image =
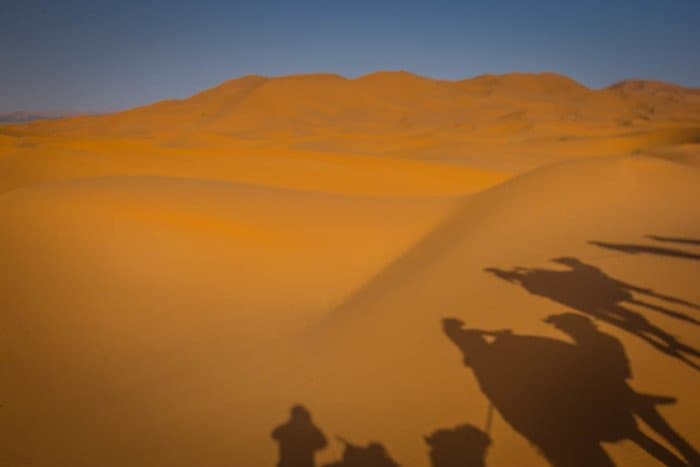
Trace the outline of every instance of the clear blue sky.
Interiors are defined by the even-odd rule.
[[[332,72],[352,77],[381,69],[403,69],[432,77],[459,79],[485,73],[503,73],[513,71],[554,71],[566,74],[592,87],[601,87],[626,78],[658,79],[696,87],[700,85],[700,0],[589,0],[580,2],[547,0],[435,1],[295,0],[201,1],[0,0],[0,112],[19,110],[68,111],[121,109],[169,97],[184,97],[225,80],[247,74],[276,75],[315,72]]]

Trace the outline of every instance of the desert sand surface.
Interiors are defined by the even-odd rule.
[[[700,90],[651,81],[627,81],[596,91],[555,73],[485,76],[459,81],[439,81],[401,72],[379,72],[351,80],[337,75],[251,76],[229,81],[186,99],[165,101],[113,114],[0,126],[0,252],[5,272],[0,291],[2,330],[0,361],[0,466],[274,466],[279,452],[270,432],[285,421],[293,404],[304,404],[330,444],[317,455],[318,466],[339,458],[343,447],[336,435],[362,445],[377,440],[400,466],[431,466],[426,436],[467,423],[490,437],[485,466],[699,465],[700,433]]]

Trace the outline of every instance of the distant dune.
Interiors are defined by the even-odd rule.
[[[85,116],[0,127],[0,256],[7,274],[0,287],[4,337],[0,361],[1,464],[46,466],[273,466],[278,452],[270,434],[296,402],[306,405],[330,440],[336,434],[360,444],[379,440],[402,466],[428,467],[426,435],[467,423],[491,436],[486,466],[565,466],[571,452],[610,459],[606,465],[659,465],[659,451],[688,460],[700,445],[698,383],[700,335],[700,215],[700,97],[697,90],[656,82],[628,81],[595,91],[557,73],[489,75],[461,81],[438,81],[402,72],[379,72],[355,79],[323,74],[270,78],[248,75],[182,100],[172,100],[109,115]],[[596,325],[593,341],[575,341],[573,330],[546,317],[570,312]],[[334,442],[318,456],[323,463],[340,457],[341,444]],[[628,357],[632,376],[622,374],[619,351]]]
[[[2,133],[11,139],[6,144],[42,146],[47,135],[68,137],[73,145],[80,141],[132,140],[145,141],[161,148],[235,148],[238,153],[257,150],[270,152],[279,149],[297,153],[363,155],[382,158],[415,159],[464,165],[506,172],[520,172],[565,158],[588,156],[593,147],[597,155],[624,154],[663,144],[648,140],[647,135],[686,129],[688,143],[698,142],[700,103],[698,90],[658,82],[626,81],[602,90],[592,90],[567,77],[555,73],[487,75],[460,81],[433,80],[404,72],[379,72],[353,79],[321,74],[274,77],[249,76],[232,80],[183,100],[169,100],[115,114],[64,119],[2,129]]]
[[[62,118],[74,115],[69,113],[51,112],[28,112],[16,111],[18,112],[0,113],[0,124],[9,124],[24,123],[39,120],[48,120]]]

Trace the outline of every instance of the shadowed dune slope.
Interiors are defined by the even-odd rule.
[[[329,308],[438,224],[456,202],[450,198],[406,198],[347,196],[273,189],[212,180],[153,177],[116,177],[74,180],[21,188],[0,196],[0,253],[6,273],[0,292],[3,338],[0,365],[2,411],[0,464],[7,465],[193,465],[196,461],[216,465],[263,465],[269,458],[266,423],[283,410],[276,400],[280,382],[271,377],[287,371],[284,360],[293,347],[288,337]]]

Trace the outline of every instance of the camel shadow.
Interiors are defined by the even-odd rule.
[[[552,262],[566,266],[565,270],[517,267],[509,270],[487,267],[486,271],[507,282],[519,285],[531,294],[543,297],[612,325],[642,339],[661,352],[680,361],[697,370],[700,366],[694,360],[700,358],[700,351],[692,346],[683,342],[629,306],[634,305],[692,325],[700,325],[700,321],[688,314],[671,308],[670,304],[700,311],[699,305],[668,295],[659,294],[650,289],[635,286],[609,276],[599,268],[570,257],[552,259]],[[633,293],[663,301],[665,305],[658,305],[636,297]]]
[[[452,318],[443,320],[443,331],[461,352],[466,366],[472,370],[481,390],[509,425],[533,444],[551,465],[558,467],[587,467],[615,465],[602,446],[602,442],[632,441],[664,465],[675,466],[700,465],[699,453],[662,418],[656,406],[675,402],[674,398],[638,394],[627,383],[631,373],[623,346],[617,339],[598,330],[590,319],[582,315],[569,313],[550,317],[549,322],[573,338],[574,344],[551,338],[514,334],[509,331],[487,331],[465,328],[462,322]],[[635,415],[679,452],[683,459],[639,429]]]

